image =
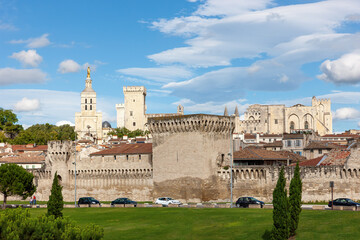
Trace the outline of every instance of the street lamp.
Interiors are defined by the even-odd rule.
[[[230,182],[231,198],[231,203],[230,208],[234,207],[233,206],[233,159],[232,155],[233,157],[232,137],[231,126],[232,122],[231,121],[231,116],[230,119],[230,125],[229,129],[230,143],[230,151],[228,155],[229,155],[231,165],[230,170]]]
[[[76,147],[77,143],[76,145],[77,135],[75,132],[75,154],[74,152],[75,159],[73,163],[75,168],[75,173],[74,171],[75,177],[75,182],[74,197],[74,202],[76,208],[76,197],[77,199],[76,194],[76,174],[77,176],[76,171],[76,151],[77,153]]]

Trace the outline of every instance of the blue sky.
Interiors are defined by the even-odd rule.
[[[199,113],[222,114],[226,105],[231,113],[237,105],[241,113],[251,104],[285,104],[289,106],[299,103],[306,105],[311,104],[311,96],[332,99],[333,127],[335,132],[359,128],[360,116],[360,0],[299,1],[245,0],[177,0],[67,1],[62,1],[56,4],[51,1],[22,1],[0,0],[0,107],[14,110],[18,114],[20,122],[26,126],[38,123],[74,122],[75,112],[80,110],[80,93],[84,88],[87,66],[91,66],[93,86],[98,95],[98,110],[102,111],[104,120],[108,120],[115,126],[115,104],[123,102],[122,86],[143,85],[148,89],[147,102],[148,113],[175,112],[177,104],[184,105],[186,114]]]

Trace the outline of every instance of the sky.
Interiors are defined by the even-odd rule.
[[[18,116],[20,123],[27,127],[37,123],[49,123],[53,124],[74,123],[75,113],[80,111],[80,93],[85,88],[86,68],[90,65],[93,88],[97,93],[97,109],[103,113],[103,118],[116,127],[116,115],[115,104],[123,102],[122,86],[145,86],[147,90],[147,113],[176,113],[176,105],[183,104],[186,114],[200,113],[223,114],[225,105],[232,114],[237,105],[241,115],[250,104],[284,104],[288,107],[299,103],[310,106],[312,97],[332,99],[333,132],[360,128],[360,0],[251,0],[170,0],[74,1],[24,1],[0,0],[0,107],[13,110]]]

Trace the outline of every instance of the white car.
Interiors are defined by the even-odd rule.
[[[155,202],[155,204],[169,205],[170,204],[176,204],[180,205],[181,203],[180,201],[172,199],[173,198],[167,197],[160,197],[162,198],[158,198]]]

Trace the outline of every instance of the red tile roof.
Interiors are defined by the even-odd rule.
[[[317,141],[311,141],[304,149],[304,150],[319,149],[336,149],[345,148],[340,146],[339,145],[327,142]]]
[[[97,152],[90,154],[91,156],[98,155],[112,155],[131,154],[152,154],[152,143],[137,143],[133,144],[120,144],[119,146],[109,149]]]
[[[275,142],[267,143],[263,146],[265,147],[283,147],[283,145],[282,141],[273,141]]]
[[[344,165],[348,157],[350,156],[351,152],[348,150],[332,150],[332,151],[322,156],[312,159],[305,161],[299,163],[299,166],[314,166],[321,165],[319,166],[332,165]],[[294,165],[296,164],[291,164]]]
[[[44,155],[30,154],[22,154],[18,156],[12,156],[0,158],[0,162],[3,163],[20,163],[22,164],[27,163],[31,164],[36,163],[42,163],[45,161],[45,157]]]
[[[18,151],[47,151],[48,147],[47,145],[37,145],[35,146],[31,144],[27,144],[29,145],[12,145],[12,148],[13,152]]]
[[[302,157],[296,154],[290,152],[284,151],[271,151],[259,148],[249,147],[247,148],[241,149],[238,151],[234,152],[234,160],[284,160],[284,161],[288,159],[292,161],[294,160],[298,160],[298,157],[302,158]]]

